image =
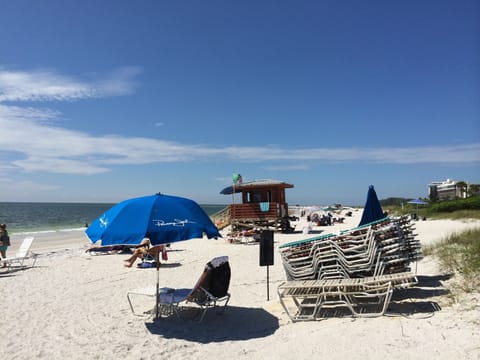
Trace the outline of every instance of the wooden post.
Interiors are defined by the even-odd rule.
[[[235,210],[235,182],[233,182],[232,189],[232,203],[231,220],[231,227],[232,233],[235,229],[234,228]]]

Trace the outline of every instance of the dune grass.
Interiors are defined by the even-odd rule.
[[[457,286],[462,290],[466,292],[480,291],[480,228],[475,228],[458,233],[454,233],[446,237],[434,245],[424,247],[423,250],[424,255],[435,255],[439,260],[442,270],[461,275]]]
[[[447,213],[437,213],[431,212],[427,214],[424,215],[429,216],[430,219],[449,219],[453,220],[472,219],[480,219],[480,210],[458,210],[453,212]]]

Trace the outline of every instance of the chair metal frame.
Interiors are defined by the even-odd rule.
[[[383,315],[387,309],[394,289],[412,286],[418,282],[416,276],[409,272],[351,279],[332,279],[316,280],[288,281],[279,285],[277,292],[282,306],[292,322],[311,320],[316,320],[322,317],[322,311],[341,307],[349,310],[354,317],[375,317]],[[296,308],[296,312],[292,313],[286,303],[287,298],[291,300]]]

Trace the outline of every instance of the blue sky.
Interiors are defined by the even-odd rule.
[[[231,184],[233,171],[242,174],[244,180],[275,179],[292,183],[295,187],[286,191],[289,204],[329,204],[335,202],[363,206],[369,185],[374,184],[378,197],[426,197],[428,183],[449,178],[480,184],[480,1],[166,1],[20,0],[0,1],[0,201],[57,201],[112,202],[158,192],[188,197],[200,203],[230,203],[231,197],[219,194],[220,189]]]

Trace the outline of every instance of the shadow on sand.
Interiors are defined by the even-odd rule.
[[[409,316],[417,314],[432,314],[437,311],[441,310],[440,305],[435,301],[429,299],[447,295],[451,292],[443,286],[442,282],[451,278],[451,275],[442,275],[426,276],[417,276],[418,282],[416,286],[404,289],[398,289],[394,291],[390,304],[387,311],[388,315],[398,315]]]
[[[14,266],[2,268],[0,268],[0,276],[3,277],[7,277],[12,276],[16,273],[18,272],[22,272],[27,270],[35,268],[40,268],[45,267],[47,266],[40,266],[36,265],[35,267],[27,266]]]
[[[394,317],[398,316],[418,318],[427,318],[431,316],[436,312],[441,310],[440,305],[434,300],[441,296],[449,295],[450,291],[444,287],[441,281],[450,279],[451,275],[437,275],[435,276],[417,276],[418,284],[415,286],[407,288],[399,288],[394,290],[390,301],[384,315]],[[341,317],[352,317],[351,311],[345,307],[337,307],[339,308],[322,309],[319,315],[324,318]]]
[[[160,268],[174,268],[182,266],[182,264],[178,262],[173,263],[169,263],[163,262],[160,264]]]
[[[208,310],[206,315],[202,322],[198,324],[198,318],[188,318],[172,316],[166,318],[162,318],[145,324],[147,328],[152,334],[156,334],[168,339],[172,338],[204,343],[247,340],[257,338],[262,338],[273,334],[279,327],[279,320],[268,312],[261,308],[247,308],[243,307],[227,306],[223,314],[218,314],[212,309]]]

